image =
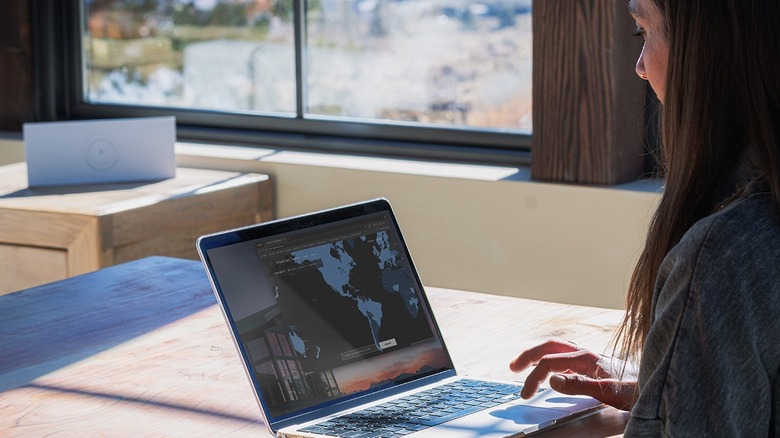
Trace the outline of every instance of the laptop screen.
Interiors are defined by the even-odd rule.
[[[239,339],[238,344],[270,420],[283,418],[324,405],[452,368],[394,219],[388,208],[363,214],[361,209],[347,209],[344,218],[337,214],[317,215],[245,229],[228,238],[228,244],[206,248],[205,253],[228,318]]]

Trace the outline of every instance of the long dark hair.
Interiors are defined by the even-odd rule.
[[[652,299],[657,275],[663,259],[695,222],[713,212],[717,201],[715,197],[748,144],[757,156],[756,164],[772,190],[776,207],[780,205],[780,96],[780,33],[776,30],[780,19],[780,0],[651,0],[664,18],[666,39],[669,47],[669,58],[664,100],[661,116],[662,167],[665,179],[663,194],[647,234],[645,246],[633,273],[627,295],[626,316],[618,332],[623,356],[635,357],[640,353],[650,327]]]

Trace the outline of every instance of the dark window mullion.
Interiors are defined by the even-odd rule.
[[[296,82],[296,112],[297,118],[302,119],[304,118],[306,99],[306,78],[304,56],[306,31],[306,0],[293,0],[294,22],[294,40],[295,60]]]
[[[85,39],[86,23],[89,12],[85,2],[69,3],[69,5],[76,11],[68,13],[67,17],[70,21],[69,27],[76,30],[68,33],[70,40],[68,47],[73,51],[69,57],[74,66],[68,69],[73,73],[68,76],[70,80],[69,88],[73,91],[70,93],[71,98],[70,109],[87,102],[87,61],[86,48],[83,47]]]

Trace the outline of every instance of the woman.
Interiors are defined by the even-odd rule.
[[[637,75],[648,81],[662,103],[661,126],[665,188],[630,284],[627,299],[627,314],[618,333],[623,358],[639,359],[638,376],[634,377],[623,362],[559,341],[551,341],[521,353],[509,366],[515,372],[536,365],[527,378],[524,394],[530,396],[551,373],[550,386],[564,393],[590,395],[616,407],[632,411],[625,436],[780,436],[780,166],[780,31],[780,0],[630,0],[629,7],[645,44],[636,66]]]

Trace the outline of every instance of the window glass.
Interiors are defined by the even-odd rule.
[[[279,339],[275,333],[271,332],[269,332],[269,340],[271,345],[271,349],[275,357],[280,357],[284,354],[282,354],[282,350],[280,346]]]
[[[85,101],[96,103],[116,103],[233,111],[295,113],[295,65],[293,35],[291,24],[292,1],[204,0],[86,0],[86,36],[83,48],[85,64]]]
[[[265,362],[259,365],[255,366],[255,370],[256,370],[258,374],[271,375],[276,376],[276,373],[270,360]]]
[[[172,107],[269,116],[462,127],[531,132],[531,0],[307,0],[301,29],[302,53],[296,54],[295,0],[83,0],[83,99],[88,103]],[[302,70],[296,69],[296,55],[301,60]]]
[[[280,334],[276,334],[278,335],[281,346],[282,346],[284,355],[288,357],[292,357],[293,356],[288,336]]]
[[[268,347],[264,338],[259,338],[251,341],[247,343],[248,349],[253,362],[259,362],[267,358],[269,355]]]
[[[531,19],[530,0],[442,1],[320,0],[317,8],[312,1],[307,18],[307,112],[311,114],[480,127],[531,129]]]

